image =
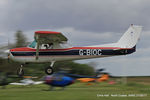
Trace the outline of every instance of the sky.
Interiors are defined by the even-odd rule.
[[[81,60],[76,62],[85,63],[93,63],[95,66],[95,68],[105,68],[107,73],[108,71],[111,75],[120,76],[145,76],[150,75],[150,52],[149,54],[150,48],[149,44],[150,42],[150,20],[149,16],[150,2],[149,0],[0,0],[0,44],[7,43],[9,37],[9,41],[13,42],[15,41],[14,34],[17,30],[22,30],[27,37],[29,42],[33,40],[34,32],[37,31],[42,30],[57,31],[61,32],[69,39],[69,43],[75,46],[81,46],[96,45],[114,42],[117,42],[118,40],[128,28],[131,24],[140,25],[144,27],[142,32],[140,41],[137,45],[137,51],[131,55],[115,57],[105,58],[101,58],[86,60]]]

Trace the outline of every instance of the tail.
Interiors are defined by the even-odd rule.
[[[141,32],[142,30],[142,26],[138,26],[131,24],[131,25],[128,29],[116,44],[116,46],[123,48],[131,48],[135,47],[140,37]]]
[[[131,48],[135,49],[137,43],[140,37],[140,35],[142,30],[142,26],[139,26],[131,24],[131,25],[128,29],[120,39],[117,43],[113,43],[109,44],[98,45],[90,46],[91,47],[112,47],[127,48]]]

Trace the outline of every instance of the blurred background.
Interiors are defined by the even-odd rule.
[[[71,98],[73,100],[86,98],[86,100],[94,100],[101,99],[97,97],[98,93],[100,97],[105,94],[111,96],[110,94],[118,94],[122,93],[129,96],[131,93],[132,95],[131,99],[135,99],[137,97],[144,97],[144,99],[149,98],[150,89],[149,85],[150,67],[150,52],[149,54],[150,48],[149,44],[150,42],[150,20],[149,16],[150,2],[149,0],[0,0],[0,85],[3,89],[7,84],[8,88],[4,90],[0,90],[0,99],[8,99],[15,100],[26,99],[30,100],[37,99],[52,99],[59,100]],[[48,76],[47,79],[42,77],[45,76],[44,67],[49,65],[49,63],[39,64],[29,64],[24,67],[26,77],[20,77],[22,78],[16,76],[16,71],[20,64],[21,63],[10,61],[4,53],[5,50],[12,48],[26,46],[32,41],[34,40],[34,32],[43,30],[48,31],[56,31],[61,32],[69,39],[69,43],[75,46],[83,46],[96,45],[115,42],[119,39],[128,28],[132,24],[144,26],[139,43],[137,45],[137,51],[130,55],[106,58],[101,58],[81,60],[72,61],[56,62],[53,69],[57,72],[64,70],[67,70],[70,74],[89,76],[92,78],[88,79],[78,79],[82,81],[87,81],[91,80],[93,83],[85,83],[81,84],[77,80],[77,84],[73,84],[74,80],[73,78],[71,81],[73,85],[69,86],[65,92],[60,92],[56,91],[49,93],[45,92],[41,89],[48,89],[52,80],[57,81],[64,80],[61,78],[68,77],[66,74],[60,75],[56,75],[58,78],[52,78]],[[104,73],[108,72],[106,74],[110,76],[103,82],[97,82],[97,69],[105,68]],[[30,84],[35,84],[34,80],[35,81],[42,81],[40,80],[47,82],[48,87],[44,85],[33,86]],[[23,82],[23,85],[27,84],[31,86],[16,86],[8,85],[13,82],[18,82],[12,84],[17,84]],[[30,79],[26,81],[21,81],[19,80]],[[98,76],[102,79],[106,79],[100,76]],[[90,85],[94,83],[94,85]]]
[[[146,76],[150,75],[149,72],[150,68],[149,67],[149,62],[150,58],[149,53],[150,48],[149,45],[150,41],[149,38],[150,34],[149,33],[150,22],[149,15],[150,14],[148,10],[150,6],[149,5],[150,1],[146,0],[131,0],[133,1],[128,0],[124,1],[116,0],[107,1],[109,0],[71,0],[73,1],[67,0],[34,0],[27,1],[9,0],[0,0],[0,10],[1,14],[0,19],[0,45],[7,45],[9,39],[9,43],[14,44],[16,43],[16,32],[20,30],[26,38],[25,42],[29,42],[33,40],[33,36],[35,31],[41,30],[58,31],[63,33],[68,38],[70,43],[74,46],[84,46],[101,44],[106,43],[115,42],[119,39],[129,26],[131,24],[140,25],[144,27],[141,37],[140,41],[137,46],[137,52],[131,55],[118,57],[87,60],[76,61],[76,62],[85,64],[94,63],[94,68],[99,69],[97,68],[104,67],[113,75],[116,76]]]

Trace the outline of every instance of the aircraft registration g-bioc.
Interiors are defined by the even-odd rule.
[[[29,63],[44,63],[49,62],[50,64],[51,65],[46,68],[45,67],[45,72],[50,75],[51,74],[53,73],[53,66],[56,61],[73,60],[85,59],[92,58],[106,57],[123,55],[130,54],[136,51],[136,44],[138,41],[142,30],[142,26],[138,26],[131,24],[131,25],[118,42],[109,44],[99,45],[90,46],[80,47],[73,47],[69,46],[67,42],[68,40],[61,32],[47,31],[36,31],[34,36],[34,40],[31,44],[26,47],[17,48],[11,49],[9,51],[9,59],[20,62],[22,63],[20,67],[18,68],[17,73],[20,76],[24,75],[23,66],[24,64]]]

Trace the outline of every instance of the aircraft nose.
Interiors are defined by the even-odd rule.
[[[9,48],[8,50],[3,51],[7,54],[11,53],[10,52]]]
[[[4,51],[6,56],[8,57],[5,57],[9,60],[8,61],[12,58],[11,51],[12,50],[6,50]]]
[[[3,59],[8,58],[9,53],[10,55],[10,50],[3,50],[1,51],[0,52],[0,57],[5,58]]]

